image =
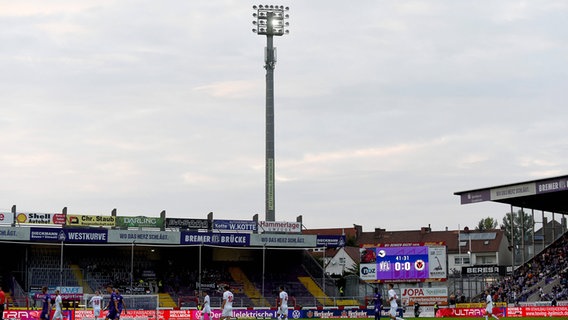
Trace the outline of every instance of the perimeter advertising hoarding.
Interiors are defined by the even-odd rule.
[[[3,314],[3,319],[8,319],[29,320],[36,320],[40,319],[41,310],[5,310]],[[72,320],[73,318],[73,311],[69,310],[62,310],[63,319]],[[54,309],[51,313],[50,319],[53,317]],[[92,316],[92,310],[91,313]]]
[[[440,243],[398,243],[396,244],[384,244],[376,246],[371,246],[365,245],[360,250],[360,276],[363,280],[371,282],[387,282],[385,281],[404,282],[442,281],[447,278],[446,255],[446,247]]]
[[[480,318],[484,316],[486,312],[485,308],[440,308],[436,313],[435,317],[473,317]],[[499,307],[493,307],[492,313],[500,318],[507,316],[508,318],[507,310],[511,308]]]
[[[342,310],[336,309],[331,309],[317,310],[313,308],[308,308],[300,310],[295,310],[290,308],[287,315],[289,319],[322,318],[368,318],[374,316],[374,309],[346,308]],[[241,319],[272,319],[277,317],[277,311],[268,309],[246,309],[234,308],[232,312],[232,318]],[[175,320],[196,320],[202,318],[202,311],[194,309],[186,310],[158,310],[158,320],[172,319]],[[128,310],[128,314],[121,314],[121,319],[149,320],[156,318],[156,311],[152,310]],[[93,311],[81,310],[74,311],[74,320],[93,320]],[[212,319],[221,319],[221,310],[217,309],[212,309]],[[104,317],[108,311],[101,311],[101,316]],[[384,311],[382,315],[387,315]]]
[[[182,231],[181,234],[180,244],[185,245],[208,245],[231,246],[250,246],[250,234],[230,233],[195,232]]]
[[[319,310],[312,308],[304,308],[300,310],[289,309],[288,314],[288,319],[335,318],[368,318],[373,317],[375,313],[373,309],[346,308],[342,310],[335,308]],[[193,309],[183,310],[169,310],[130,310],[126,313],[121,315],[121,319],[144,320],[163,320],[167,319],[182,320],[195,320],[200,319],[202,314],[200,310]],[[559,307],[522,307],[494,308],[492,312],[500,317],[560,317],[564,318],[568,316],[568,307],[557,306]],[[438,312],[437,317],[483,317],[485,308],[441,308]],[[264,309],[255,309],[251,310],[234,308],[232,317],[242,319],[258,319],[262,318],[267,319],[276,317],[276,310]],[[3,319],[37,320],[42,310],[5,310]],[[63,310],[64,318],[78,320],[93,320],[93,310]],[[214,308],[212,319],[219,319],[221,315],[221,311]],[[388,308],[383,308],[381,314],[386,317]],[[107,311],[101,311],[102,318],[106,315]],[[50,315],[53,316],[53,310]]]
[[[156,231],[132,230],[108,230],[108,239],[109,243],[136,243],[159,244],[180,244],[180,233],[176,232]]]
[[[291,247],[312,248],[316,246],[316,235],[307,235],[265,234],[250,234],[250,245],[253,246],[285,247]]]
[[[67,217],[67,225],[74,226],[109,226],[111,227],[116,225],[116,216],[108,216],[90,215],[68,214]]]
[[[11,212],[0,212],[0,225],[10,225],[14,223],[14,214]]]
[[[23,224],[52,224],[61,225],[65,224],[65,215],[60,213],[17,213],[16,218],[16,223]]]
[[[559,317],[568,318],[568,306],[554,306],[556,307],[547,306],[539,307],[535,306],[533,307],[513,307],[507,308],[507,317]]]
[[[50,228],[30,227],[30,241],[53,242],[87,243],[108,243],[108,229],[62,229]]]

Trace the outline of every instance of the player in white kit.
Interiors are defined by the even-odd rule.
[[[225,290],[223,294],[223,299],[221,309],[222,309],[222,313],[220,319],[221,320],[230,319],[232,316],[232,305],[234,297],[230,289],[229,284],[224,287]]]
[[[208,317],[208,320],[213,320],[210,304],[210,297],[207,291],[203,291],[204,298],[203,299],[202,307],[202,311],[200,319],[203,320],[204,320],[204,317],[206,313]]]
[[[54,302],[55,306],[55,311],[52,319],[54,320],[56,319],[63,320],[62,309],[62,300],[59,289],[55,291],[56,297]]]
[[[493,304],[492,297],[489,291],[490,290],[485,290],[486,298],[486,309],[485,320],[488,320],[488,316],[491,316],[496,319],[499,320],[499,318],[494,314],[493,313]]]
[[[399,319],[403,320],[402,319],[397,317],[396,316],[398,305],[397,301],[398,297],[394,289],[394,285],[390,282],[388,285],[388,300],[390,303],[389,317],[394,320]]]
[[[287,319],[288,311],[288,304],[287,306],[288,300],[288,295],[283,286],[280,286],[279,301],[279,306],[277,314],[278,314],[281,319]]]
[[[101,313],[102,301],[103,299],[99,290],[97,290],[94,296],[92,296],[89,302],[93,308],[93,311],[95,320],[98,320],[99,317],[101,317]]]

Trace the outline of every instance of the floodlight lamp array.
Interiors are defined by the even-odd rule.
[[[255,11],[252,16],[256,19],[252,22],[254,27],[252,31],[260,35],[264,35],[281,36],[285,34],[289,34],[289,22],[285,20],[289,19],[289,7],[274,5],[254,5],[253,8]]]

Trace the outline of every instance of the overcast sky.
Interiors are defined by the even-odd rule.
[[[454,192],[567,174],[568,19],[568,1],[462,1],[448,0],[390,1],[362,0],[358,1],[310,0],[275,4],[290,6],[290,35],[275,38],[278,59],[275,71],[276,221],[293,221],[301,214],[308,229],[363,225],[364,229],[413,230],[430,224],[433,230],[471,226],[488,215],[501,221],[509,206],[490,203],[461,205]],[[214,218],[251,220],[253,213],[265,218],[265,74],[263,57],[266,37],[252,34],[252,1],[123,0],[0,1],[0,210],[7,211],[16,203],[19,212],[60,212],[64,206],[73,214],[108,215],[114,207],[120,215],[158,216],[165,209],[168,217],[205,218],[208,212],[214,212]]]

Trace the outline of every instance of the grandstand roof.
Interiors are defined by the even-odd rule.
[[[457,192],[453,193],[461,197],[461,204],[466,204],[487,201],[491,201],[503,203],[516,207],[564,214],[568,214],[568,184],[568,175],[554,177],[502,185]]]

